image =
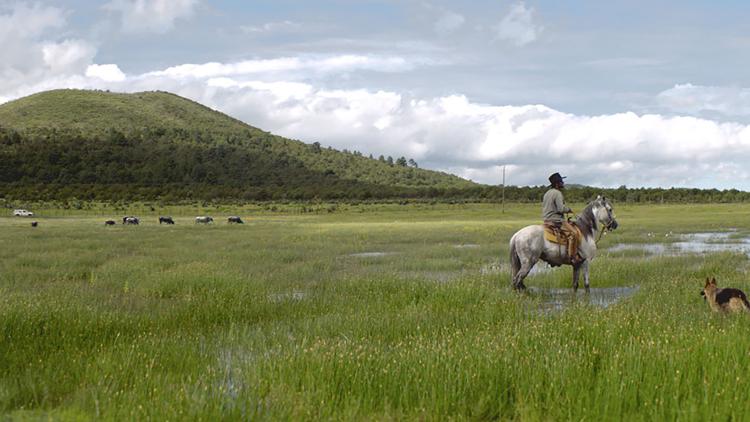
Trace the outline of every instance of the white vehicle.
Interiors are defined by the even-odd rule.
[[[26,217],[30,217],[34,216],[34,213],[30,211],[23,209],[17,209],[13,211],[13,215],[16,216]]]

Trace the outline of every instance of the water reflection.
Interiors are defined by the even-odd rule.
[[[395,252],[363,252],[361,253],[353,253],[348,255],[348,256],[353,257],[365,258],[382,257],[395,254]]]
[[[553,288],[543,288],[529,287],[528,294],[542,298],[541,301],[542,310],[546,312],[560,311],[569,306],[580,303],[584,303],[600,307],[605,308],[635,294],[638,290],[638,286],[626,286],[624,287],[596,288],[590,288],[589,293],[580,288],[576,293],[572,288],[559,289]]]
[[[715,232],[695,233],[685,234],[680,236],[680,240],[672,243],[628,244],[621,243],[614,245],[606,249],[608,253],[614,253],[628,251],[641,251],[648,255],[661,256],[678,256],[690,254],[722,252],[733,252],[744,253],[750,257],[750,237],[746,237],[738,236],[735,230],[728,232]]]

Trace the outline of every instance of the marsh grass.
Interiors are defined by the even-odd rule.
[[[176,226],[161,226],[150,220],[137,227],[103,227],[100,215],[59,216],[51,209],[34,229],[24,219],[0,218],[0,409],[11,418],[135,420],[152,419],[360,419],[683,420],[743,419],[750,409],[750,315],[724,316],[711,313],[699,295],[705,276],[716,276],[720,285],[750,289],[746,254],[724,253],[643,259],[630,253],[600,255],[592,266],[592,287],[639,286],[637,293],[604,309],[580,299],[557,313],[544,312],[541,296],[515,294],[508,288],[507,241],[514,231],[537,220],[537,206],[510,206],[504,215],[490,205],[382,206],[367,210],[315,215],[258,215],[243,226],[230,226],[219,220],[212,226],[194,226],[188,211],[178,213]],[[603,244],[644,243],[648,232],[679,233],[749,229],[750,205],[616,207],[621,228],[604,238]],[[569,288],[570,268],[560,268],[536,273],[526,284],[540,288]],[[390,254],[360,258],[351,254],[382,251]]]

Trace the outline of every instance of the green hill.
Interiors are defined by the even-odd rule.
[[[190,100],[166,92],[149,92],[130,94],[77,90],[56,90],[36,94],[0,105],[0,193],[14,196],[54,198],[69,197],[108,199],[122,197],[150,199],[154,197],[197,198],[213,197],[253,199],[378,198],[452,195],[461,190],[476,189],[479,185],[452,175],[408,166],[405,156],[395,160],[381,160],[365,157],[357,152],[339,151],[270,134]]]
[[[176,128],[206,131],[220,131],[259,130],[240,121],[195,102],[167,92],[145,92],[130,94],[101,91],[77,90],[66,89],[49,91],[35,94],[0,105],[0,124],[18,130],[49,128],[78,129],[85,133],[101,132],[112,129],[128,131],[140,128]]]

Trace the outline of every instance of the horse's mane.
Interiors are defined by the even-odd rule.
[[[592,201],[584,208],[582,212],[577,218],[576,223],[578,227],[581,231],[585,237],[591,237],[595,236],[597,229],[598,224],[593,212],[593,207],[594,201]]]

